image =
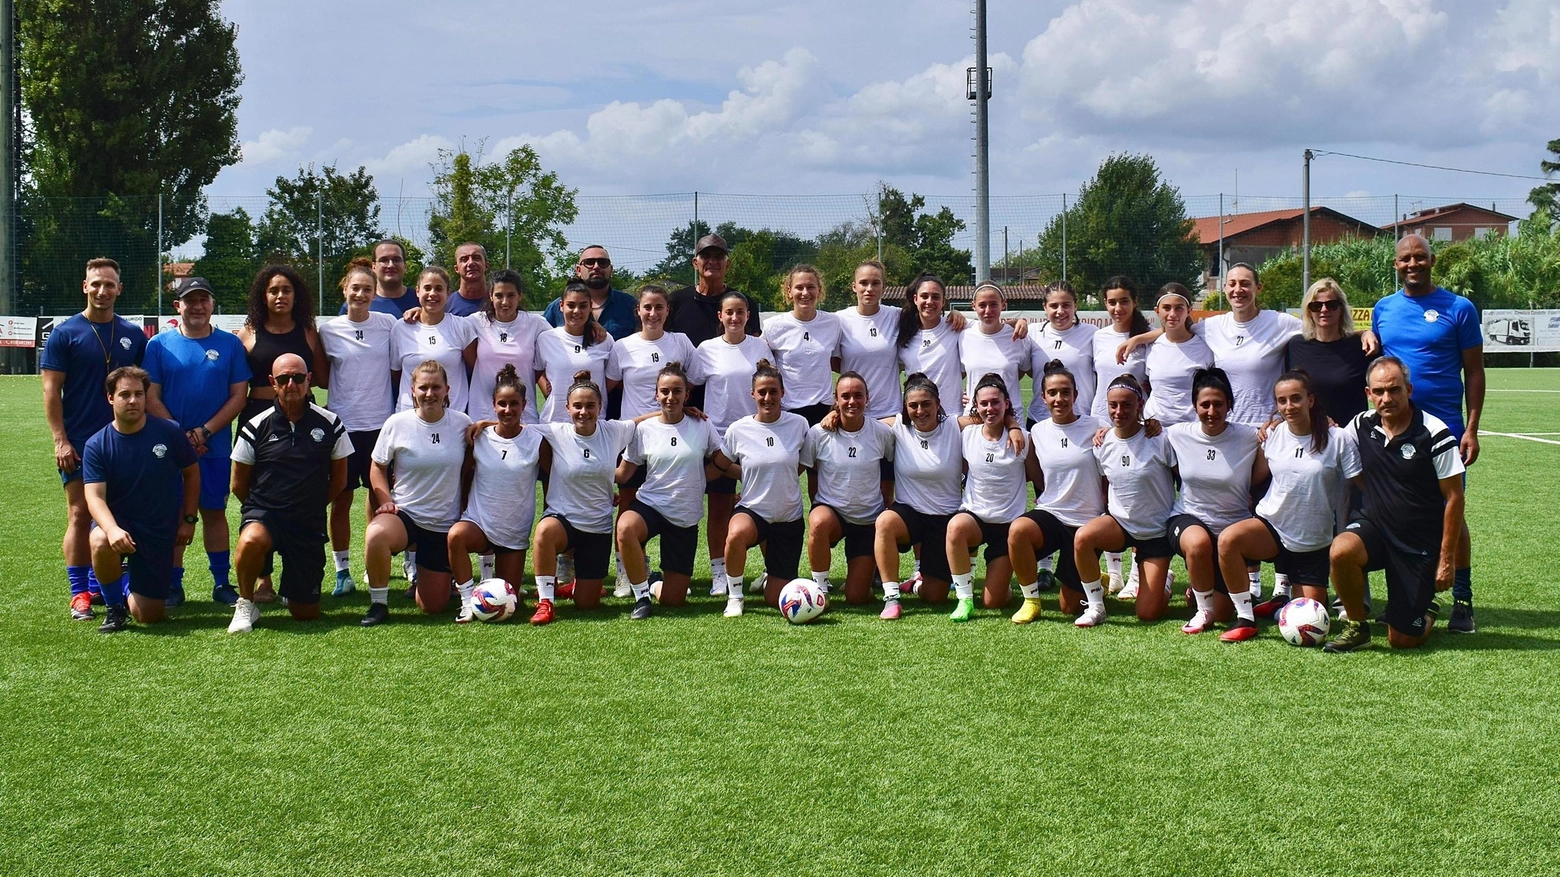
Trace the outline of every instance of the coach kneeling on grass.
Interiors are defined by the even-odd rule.
[[[1444,422],[1411,403],[1412,387],[1406,364],[1388,355],[1375,361],[1369,368],[1367,390],[1375,410],[1359,413],[1349,427],[1355,434],[1361,462],[1365,507],[1333,541],[1330,553],[1332,581],[1350,621],[1324,648],[1330,652],[1352,651],[1370,645],[1371,635],[1364,604],[1367,571],[1386,569],[1388,643],[1395,648],[1414,648],[1426,642],[1439,609],[1435,594],[1450,589],[1454,580],[1454,560],[1464,519],[1463,467],[1456,439]]]
[[[328,503],[344,488],[352,446],[345,427],[335,414],[310,402],[310,374],[301,356],[285,353],[273,362],[270,380],[276,396],[274,405],[241,425],[233,450],[232,493],[242,502],[240,531],[235,558],[239,595],[229,633],[249,633],[261,614],[253,598],[256,580],[270,551],[280,553],[283,566],[280,592],[295,620],[317,619],[324,571]]]
[[[107,612],[99,631],[110,633],[125,629],[128,615],[145,624],[165,619],[165,604],[173,579],[175,545],[188,545],[193,538],[200,487],[199,459],[178,424],[145,414],[150,375],[139,367],[125,366],[113,370],[104,382],[114,420],[87,441],[83,452],[84,492],[93,527],[90,533],[91,562],[102,589]],[[128,562],[128,582],[123,582],[125,558]]]

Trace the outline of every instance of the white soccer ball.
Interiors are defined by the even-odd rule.
[[[827,596],[813,580],[799,578],[791,581],[782,588],[778,600],[779,611],[788,622],[795,624],[809,623],[823,613],[827,606]]]
[[[501,622],[513,615],[518,607],[518,598],[514,589],[509,582],[500,578],[484,579],[474,587],[472,595],[472,608],[474,617],[483,622]]]
[[[1326,606],[1315,600],[1307,598],[1297,598],[1286,603],[1278,612],[1278,624],[1281,635],[1291,644],[1299,646],[1317,646],[1326,641],[1330,628],[1330,614]]]

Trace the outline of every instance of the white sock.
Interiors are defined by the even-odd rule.
[[[1249,588],[1249,596],[1260,598],[1262,591],[1262,586],[1260,569],[1248,572]]]
[[[488,554],[479,555],[480,573],[483,580],[495,577],[496,563],[496,559],[494,554],[490,553]]]
[[[886,581],[883,584],[885,602],[897,602],[900,597],[900,582]]]
[[[1025,599],[1040,599],[1040,591],[1038,581],[1035,582],[1027,585],[1020,583],[1020,588]]]
[[[829,590],[829,573],[826,571],[821,572],[815,571],[810,574],[813,580],[826,595]]]
[[[914,562],[914,573],[920,574],[922,570],[922,562],[918,557]]]
[[[973,572],[962,574],[954,574],[950,577],[955,588],[957,598],[961,600],[973,598]]]
[[[723,558],[711,558],[710,565],[713,580],[718,581],[722,579],[714,579],[715,575],[723,579],[727,574],[725,562]]]
[[[383,604],[387,604],[388,600],[388,587],[382,588],[375,588],[369,587],[369,591],[371,603]]]
[[[1086,596],[1087,601],[1090,608],[1103,610],[1105,606],[1105,593],[1099,577],[1090,582],[1082,582],[1081,586]]]
[[[1107,573],[1119,579],[1121,575],[1122,565],[1122,552],[1105,552],[1107,568]]]
[[[472,579],[457,585],[457,587],[463,607],[472,605],[472,597],[475,583]]]
[[[734,576],[727,573],[726,577],[727,587],[727,595],[728,599],[735,599],[739,600],[743,599],[743,591],[744,583],[743,576],[739,575]]]
[[[416,550],[408,550],[404,552],[404,564],[415,569],[417,553]]]
[[[1288,596],[1291,592],[1288,574],[1279,573],[1275,573],[1274,592],[1274,596]]]
[[[647,580],[639,583],[629,583],[635,600],[648,599],[651,595],[651,590]]]
[[[1254,622],[1254,614],[1252,602],[1252,596],[1249,591],[1243,592],[1232,591],[1229,595],[1235,606],[1237,615],[1240,619]]]
[[[1139,587],[1139,571],[1141,564],[1134,562],[1130,566],[1130,571],[1127,583],[1128,587],[1135,588]]]
[[[1194,590],[1193,593],[1198,611],[1210,613],[1213,611],[1213,591],[1203,592]]]
[[[537,589],[538,599],[550,601],[553,601],[555,597],[555,576],[543,576],[539,575],[535,577],[535,584]]]
[[[344,550],[342,551],[333,551],[336,572],[350,571],[350,550]]]
[[[1049,572],[1053,572],[1055,568],[1055,554],[1050,554],[1038,560],[1037,569]]]

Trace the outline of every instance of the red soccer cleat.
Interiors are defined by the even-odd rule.
[[[1220,635],[1220,641],[1229,643],[1242,642],[1255,638],[1258,634],[1258,629],[1254,621],[1250,621],[1243,619],[1237,619],[1233,626]]]
[[[70,604],[72,620],[92,620],[94,615],[90,593],[82,592],[72,596]]]
[[[553,622],[555,617],[554,612],[553,602],[549,600],[543,599],[538,601],[537,607],[530,620],[530,624],[535,625],[544,625]]]

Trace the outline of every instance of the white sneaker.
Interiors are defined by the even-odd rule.
[[[743,616],[745,599],[741,597],[731,597],[727,599],[724,611],[724,617],[730,618]]]
[[[1107,590],[1109,594],[1116,595],[1123,590],[1123,583],[1119,571],[1117,572],[1110,572],[1108,576]]]
[[[260,613],[259,607],[251,600],[240,597],[235,605],[233,618],[228,628],[229,634],[247,633],[252,631],[254,623],[258,620]]]
[[[1119,599],[1125,601],[1134,601],[1138,596],[1139,589],[1137,581],[1130,581],[1114,595]]]
[[[471,604],[462,604],[455,619],[455,623],[460,624],[466,624],[475,620],[474,610]]]
[[[565,554],[559,554],[556,558],[556,572],[555,579],[556,583],[561,584],[574,581],[575,575],[573,558],[569,555]]]
[[[1101,607],[1092,606],[1088,606],[1080,616],[1074,622],[1075,626],[1081,628],[1085,628],[1097,626],[1105,623],[1107,618],[1105,610]]]
[[[626,598],[632,596],[632,589],[626,571],[620,569],[617,573],[613,595],[615,598]]]
[[[916,571],[900,585],[900,591],[902,595],[907,594],[912,595],[917,594],[923,579],[922,572]]]
[[[405,579],[409,585],[415,585],[417,578],[417,565],[403,558],[403,574]]]
[[[711,597],[717,597],[726,596],[727,592],[727,583],[725,577],[720,575],[715,575],[712,579],[711,587],[709,592]]]
[[[752,586],[753,590],[752,592],[762,596],[764,592],[767,582],[767,572],[760,572],[754,581]]]
[[[1197,610],[1191,619],[1182,626],[1181,630],[1184,634],[1191,635],[1202,634],[1212,625],[1212,614],[1203,610]]]

